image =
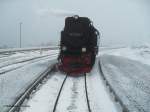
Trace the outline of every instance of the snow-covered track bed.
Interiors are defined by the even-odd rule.
[[[41,74],[27,89],[26,90],[16,101],[13,105],[10,105],[12,106],[8,105],[8,108],[10,106],[10,109],[8,112],[19,112],[19,110],[20,110],[22,105],[26,98],[27,100],[29,98],[31,93],[35,90],[36,90],[36,89],[41,82],[42,84],[42,82],[52,71],[52,65],[50,66],[42,73]]]
[[[88,94],[86,78],[86,74],[82,74],[84,75],[78,77],[74,77],[57,72],[52,74],[51,74],[49,79],[46,82],[46,83],[39,87],[39,90],[38,90],[31,95],[30,94],[30,99],[25,102],[27,103],[24,103],[20,111],[21,112],[36,112],[34,111],[43,112],[92,112],[90,108],[90,104],[88,98]]]
[[[13,54],[16,54],[14,53],[9,53],[5,54],[0,54],[0,61],[2,58],[6,58]]]
[[[109,84],[113,90],[120,99],[125,106],[127,107],[130,112],[150,112],[150,74],[149,76],[150,70],[150,66],[145,64],[141,63],[141,61],[136,61],[132,59],[126,58],[122,56],[107,55],[103,55],[102,57],[101,55],[101,61],[102,69],[104,73],[104,77],[107,81],[107,84]]]
[[[52,112],[129,112],[123,107],[118,102],[118,100],[115,101],[112,96],[107,89],[104,83],[103,84],[103,80],[100,76],[101,74],[99,71],[97,63],[96,66],[94,68],[91,73],[83,74],[83,75],[78,77],[74,77],[68,76],[60,90],[61,90],[58,95],[57,102],[55,106],[54,107],[53,111],[49,111]]]
[[[87,88],[86,86],[88,98],[89,101],[86,103],[89,103],[90,109],[89,107],[89,112],[126,112],[121,110],[123,109],[118,105],[119,104],[114,101],[112,96],[105,85],[105,84],[102,78],[101,77],[101,72],[100,74],[98,64],[97,61],[93,69],[90,73],[87,73],[86,78],[86,82]]]
[[[39,47],[25,48],[18,48],[4,49],[0,49],[0,53],[2,54],[3,52],[4,54],[7,53],[19,52],[30,51],[37,51],[41,50],[39,51],[44,50],[57,50],[60,48],[57,46],[51,46],[47,47]]]
[[[54,54],[46,55],[39,56],[33,57],[27,57],[29,58],[22,57],[26,59],[20,59],[10,62],[9,61],[4,63],[1,63],[0,65],[0,69],[4,68],[4,67],[16,64],[25,62],[30,61],[41,58],[49,56],[53,56],[54,55],[54,56],[59,54],[56,53]]]
[[[3,58],[8,57],[16,53],[17,52],[9,52],[7,53],[0,53],[0,59]]]
[[[60,95],[64,85],[67,78],[67,75],[59,73],[60,72],[55,72],[48,76],[50,76],[45,83],[41,85],[37,91],[30,95],[30,99],[25,102],[24,101],[24,105],[28,105],[26,107],[22,107],[20,111],[21,112],[50,112],[54,111],[54,109],[57,105],[59,97],[59,95]]]
[[[75,77],[69,76],[65,77],[68,78],[64,80],[63,85],[62,85],[59,93],[55,103],[54,108],[52,112],[92,112],[90,108],[90,105],[88,97],[87,85],[86,78],[86,74],[81,75],[83,76]]]
[[[8,54],[7,56],[2,56],[4,55],[0,54],[0,67],[8,66],[9,65],[15,63],[13,64],[18,63],[22,61],[26,61],[27,59],[27,61],[34,58],[39,58],[43,56],[49,55],[53,55],[58,54],[58,51],[54,50],[49,51],[47,50],[44,51],[32,51],[28,52],[30,51],[26,52],[28,51],[24,52],[26,51],[23,52],[19,51],[21,52],[16,52],[12,54]]]
[[[111,95],[111,97],[115,97],[113,98],[114,100],[114,102],[118,103],[122,111],[123,112],[131,112],[129,110],[122,100],[118,95],[113,88],[109,83],[106,77],[105,76],[103,71],[102,68],[101,62],[100,61],[98,62],[99,72],[105,84],[106,88],[108,88],[108,90]]]
[[[88,107],[88,111],[91,112],[93,112],[91,110],[89,98],[88,91],[87,83],[87,79],[86,74],[84,74],[85,76],[85,89],[87,102]]]
[[[80,76],[76,76],[76,77],[68,75],[62,74],[60,72],[56,72],[50,75],[49,74],[50,78],[47,79],[46,83],[41,85],[36,91],[29,95],[31,97],[29,99],[25,101],[21,107],[21,111],[19,112],[129,112],[125,106],[115,92],[109,85],[106,80],[104,80],[102,72],[99,68],[98,61],[91,72],[92,73],[83,74]]]
[[[21,61],[15,62],[8,64],[6,64],[2,66],[0,66],[0,75],[4,74],[8,72],[10,72],[14,70],[18,69],[26,65],[36,63],[34,62],[42,61],[40,60],[44,59],[42,60],[50,58],[57,57],[58,54],[51,54],[53,55],[48,55],[36,57],[28,59],[23,60]]]
[[[56,112],[56,108],[58,104],[58,101],[60,97],[60,95],[62,91],[64,85],[68,76],[69,75],[66,75],[62,83],[57,96],[56,99],[53,110],[53,112]]]

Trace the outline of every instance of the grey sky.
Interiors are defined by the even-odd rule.
[[[59,43],[60,36],[60,32],[64,26],[64,21],[65,15],[74,14],[78,14],[81,16],[87,16],[91,18],[95,25],[99,30],[102,34],[102,45],[112,45],[110,46],[118,45],[133,45],[146,43],[150,43],[150,0],[52,0],[54,1],[48,0],[0,0],[0,46],[6,44],[15,47],[19,47],[19,22],[23,22],[22,29],[23,42],[23,46],[36,45],[43,43],[48,43],[46,42],[52,43],[55,45]]]

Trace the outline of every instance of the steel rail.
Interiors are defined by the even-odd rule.
[[[50,56],[54,56],[59,54],[58,53],[54,53],[56,54],[53,54],[41,56],[34,57],[27,59],[15,62],[8,64],[7,64],[0,66],[0,70],[1,69],[8,66],[12,65],[26,62],[38,59]],[[21,58],[23,58],[22,56]]]
[[[68,76],[67,74],[66,77],[65,77],[59,90],[59,92],[56,99],[53,110],[53,112],[56,112],[56,108],[58,103],[58,101],[60,97],[60,95],[62,91],[64,85]]]
[[[17,67],[15,68],[13,68],[0,72],[0,75],[3,75],[4,74],[18,69],[23,67],[29,64],[34,63],[41,61],[41,60],[37,60],[37,59],[40,59],[40,58],[32,59],[29,61],[29,60],[28,61],[22,61],[22,62],[20,62],[21,63],[29,62],[25,64]],[[48,55],[48,56],[43,56],[43,57],[41,57],[41,59],[44,58],[48,59],[48,57],[50,57],[51,55]],[[10,65],[14,65],[14,64],[10,64],[10,65],[8,65],[9,67]],[[30,61],[34,61],[34,62],[30,62]],[[19,64],[19,63],[16,63],[16,64]],[[3,67],[1,68],[0,69],[2,69]],[[7,67],[6,65],[5,67]],[[47,57],[47,58],[46,57]],[[36,60],[37,60],[37,61]],[[0,70],[1,71],[1,70]]]
[[[110,90],[111,94],[112,92],[115,98],[115,101],[118,102],[120,103],[118,104],[120,104],[122,108],[122,112],[131,112],[129,110],[122,100],[117,94],[111,85],[108,81],[104,74],[103,69],[102,71],[102,66],[100,61],[100,59],[98,63],[99,69],[99,71],[100,75],[106,83],[106,86],[110,87],[109,88],[109,92]]]
[[[88,95],[87,84],[86,73],[84,74],[85,78],[85,87],[86,97],[88,109],[89,112],[93,112],[91,110],[90,103]]]
[[[32,91],[36,89],[36,86],[37,88],[39,84],[51,73],[52,73],[53,69],[52,68],[53,65],[50,65],[44,72],[40,73],[39,77],[29,86],[28,87],[24,93],[19,97],[8,111],[9,112],[19,112],[21,107],[21,106],[25,100],[26,99],[28,99],[29,98],[31,93],[32,93]]]
[[[20,52],[24,51],[22,52],[27,51],[32,51],[45,50],[58,50],[59,48],[59,46],[51,46],[49,47],[43,47],[39,48],[41,47],[37,48],[19,48],[5,49],[0,49],[0,54],[7,53],[19,52],[22,51]]]

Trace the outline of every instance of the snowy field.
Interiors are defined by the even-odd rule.
[[[51,64],[55,63],[57,58],[58,52],[57,50],[49,50],[45,51],[35,51],[17,52],[4,56],[4,54],[0,55],[0,112],[4,112],[9,108],[6,106],[12,105],[12,104],[20,94],[22,94],[25,90],[40,74],[41,73]]]
[[[112,86],[116,92],[127,106],[131,112],[150,112],[150,48],[147,46],[144,46],[140,47],[129,47],[125,48],[115,49],[104,50],[101,54],[101,62],[103,66],[103,70],[106,77],[109,82]]]
[[[150,46],[142,46],[138,47],[130,47],[114,48],[110,49],[112,48],[103,48],[99,49],[103,51],[100,53],[101,55],[105,54],[110,55],[118,56],[126,58],[140,62],[144,64],[150,65]]]
[[[100,48],[101,51],[96,59],[101,61],[104,74],[111,85],[117,94],[128,108],[132,112],[150,112],[150,52],[150,48],[147,46],[143,46],[141,47],[108,48]],[[4,112],[8,109],[7,105],[11,105],[19,95],[25,91],[26,87],[32,83],[38,76],[41,72],[45,70],[48,66],[56,62],[58,51],[51,50],[53,51],[44,51],[41,53],[40,51],[22,52],[18,52],[6,55],[0,55],[0,112]],[[52,112],[56,98],[58,94],[60,87],[65,77],[62,73],[57,72],[54,74],[50,75],[49,79],[45,82],[39,88],[34,94],[32,94],[30,99],[23,104],[28,106],[27,107],[23,107],[20,112]],[[90,103],[91,108],[92,112],[121,112],[117,104],[113,99],[106,87],[100,75],[98,65],[97,66],[98,61],[97,61],[92,71],[87,74],[87,86]],[[76,77],[71,77],[69,76],[66,81],[59,99],[57,107],[55,112],[88,112],[87,104],[85,95],[84,80],[84,76]]]

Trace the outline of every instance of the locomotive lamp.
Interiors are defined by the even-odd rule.
[[[64,51],[68,50],[67,49],[66,46],[63,46],[62,49]]]
[[[82,52],[86,52],[86,48],[84,46],[82,49]]]

